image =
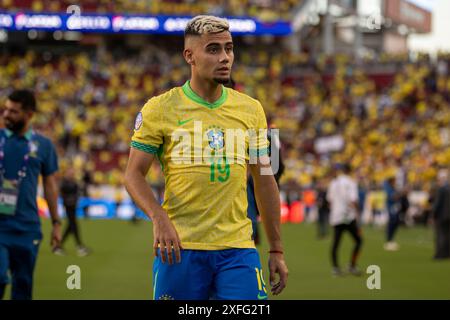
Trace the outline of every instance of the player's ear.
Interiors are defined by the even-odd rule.
[[[186,49],[183,51],[183,55],[187,63],[191,65],[194,65],[194,62],[192,49]]]
[[[26,110],[25,115],[29,122],[30,121],[31,121],[34,115],[34,112],[32,111],[27,111]]]

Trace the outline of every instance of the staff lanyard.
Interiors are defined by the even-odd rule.
[[[20,184],[26,176],[26,171],[30,156],[31,150],[32,150],[33,140],[35,136],[35,134],[33,130],[32,133],[31,137],[28,142],[27,147],[28,145],[28,149],[23,158],[21,167],[20,168],[17,174],[18,177],[17,182],[18,187]],[[0,175],[1,181],[4,177],[5,171],[4,164],[4,160],[5,154],[4,150],[6,143],[6,138],[7,137],[3,136],[0,140]]]

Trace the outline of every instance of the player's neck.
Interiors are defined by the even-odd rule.
[[[216,101],[221,97],[222,93],[222,85],[217,83],[213,81],[209,82],[205,81],[202,81],[194,77],[192,77],[190,81],[190,86],[193,91],[199,96],[206,101],[210,103],[214,103]]]

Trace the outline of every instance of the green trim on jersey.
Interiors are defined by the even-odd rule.
[[[249,149],[249,156],[254,157],[262,156],[267,155],[268,155],[269,152],[268,148],[263,148],[261,149]]]
[[[158,148],[154,146],[148,145],[135,141],[131,141],[131,147],[150,154],[158,154],[160,148]]]
[[[182,89],[184,93],[187,97],[195,102],[204,106],[210,109],[214,109],[220,106],[226,101],[228,94],[228,93],[226,89],[222,84],[222,93],[220,98],[216,101],[212,103],[207,102],[193,91],[190,85],[190,81],[188,80],[182,87]]]

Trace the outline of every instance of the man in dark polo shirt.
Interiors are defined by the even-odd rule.
[[[51,244],[54,249],[59,245],[61,237],[60,222],[57,212],[57,185],[55,175],[58,169],[57,157],[55,148],[49,139],[35,132],[31,127],[31,121],[36,110],[36,102],[32,93],[26,90],[19,90],[13,92],[8,98],[2,112],[3,121],[6,128],[0,130],[0,300],[4,295],[6,286],[11,280],[12,288],[11,299],[32,299],[32,292],[33,274],[40,242],[42,238],[41,228],[36,199],[39,175],[42,175],[45,198],[47,200],[53,225],[51,236]]]

